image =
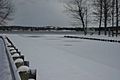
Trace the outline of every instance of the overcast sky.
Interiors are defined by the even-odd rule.
[[[15,0],[13,1],[15,5],[15,10],[14,19],[12,23],[14,25],[28,25],[43,26],[49,25],[60,26],[69,26],[71,21],[70,16],[66,15],[68,14],[64,12],[65,8],[64,7],[64,2],[68,0]]]

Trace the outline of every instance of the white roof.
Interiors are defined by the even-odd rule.
[[[27,66],[21,66],[18,68],[18,72],[22,72],[26,71],[27,73],[29,71],[29,67]]]
[[[19,58],[15,60],[15,63],[22,63],[23,61],[23,59]]]

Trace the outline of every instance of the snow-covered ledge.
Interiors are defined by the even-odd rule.
[[[10,52],[7,46],[6,36],[2,36],[2,40],[3,39],[6,52],[8,59],[11,72],[12,78],[12,80],[21,80],[21,79],[18,72],[17,73],[17,69],[12,58],[10,54]]]

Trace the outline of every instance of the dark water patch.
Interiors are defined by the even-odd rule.
[[[28,37],[37,38],[42,37],[44,36],[26,36]]]
[[[37,35],[20,35],[19,36],[23,37],[34,38],[38,38],[43,37],[45,36]]]
[[[72,46],[72,44],[64,44],[64,46]]]
[[[45,39],[48,40],[61,40],[59,39],[54,39],[50,38],[52,39]]]
[[[78,42],[83,42],[79,40],[80,41],[76,40],[64,40],[64,42],[75,42],[73,43]]]

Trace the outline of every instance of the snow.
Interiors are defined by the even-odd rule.
[[[36,80],[34,79],[27,79],[30,80]]]
[[[10,47],[9,50],[14,50],[14,48],[12,47]],[[16,51],[15,50],[15,52],[16,52]]]
[[[65,35],[47,35],[41,34],[43,35],[37,34],[33,34],[35,35],[29,34],[7,34],[7,35],[21,51],[21,53],[25,55],[26,59],[30,61],[31,64],[30,65],[31,68],[36,68],[37,70],[37,80],[120,80],[120,44],[118,43],[114,43],[95,41],[90,40],[74,39],[66,38],[62,37]],[[36,36],[38,37],[33,37]]]
[[[112,37],[111,35],[110,38],[107,34],[107,36],[103,35],[99,35],[99,36],[95,34],[93,35],[85,35],[87,36],[83,35],[71,35],[73,36],[84,37],[95,38],[102,39],[115,40],[120,40],[120,36],[116,37],[117,36]]]
[[[25,72],[23,71],[28,72],[29,71],[29,67],[25,66],[21,66],[18,68],[18,72]]]
[[[17,53],[16,53],[12,55],[10,56],[12,57],[17,57],[21,56]]]
[[[9,52],[14,53],[17,52],[15,51],[17,50],[13,50]]]
[[[19,58],[14,61],[16,63],[22,63],[23,61],[23,59]]]
[[[12,80],[11,72],[9,67],[9,63],[7,57],[4,45],[2,38],[0,38],[0,79],[5,80]]]

